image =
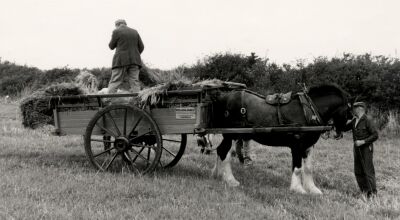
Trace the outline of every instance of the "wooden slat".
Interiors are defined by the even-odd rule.
[[[59,108],[78,108],[93,107],[100,107],[99,104],[100,103],[90,103],[86,104],[80,103],[78,104],[61,104],[56,106]]]
[[[189,103],[197,103],[198,101],[198,99],[186,99],[172,98],[170,99],[162,100],[158,103],[163,104],[172,104]]]
[[[59,126],[62,128],[66,128],[79,127],[86,127],[89,123],[90,119],[88,120],[66,120],[61,122]]]
[[[78,119],[86,119],[86,118],[90,119],[99,111],[95,110],[83,110],[81,111],[72,111],[58,112],[59,118],[63,120]]]
[[[170,124],[174,125],[191,124],[196,124],[196,120],[194,119],[176,119],[175,115],[174,117],[160,117],[154,118],[154,119],[158,125],[166,125]]]
[[[62,128],[60,129],[61,135],[84,135],[86,130],[86,127],[72,127],[70,128]],[[102,135],[101,131],[97,127],[93,129],[92,134],[93,135]]]
[[[138,95],[138,93],[128,93],[126,94],[104,94],[98,95],[100,94],[84,95],[63,96],[56,96],[50,97],[51,100],[57,102],[57,101],[68,100],[84,100],[92,98],[105,98],[126,97],[134,97]],[[207,89],[205,88],[203,89],[194,89],[180,90],[168,91],[167,96],[179,96],[196,95],[206,91]]]

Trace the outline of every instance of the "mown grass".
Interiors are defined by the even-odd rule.
[[[22,128],[16,104],[7,104],[3,103],[0,107],[0,219],[396,219],[400,218],[400,155],[400,138],[385,138],[378,141],[375,148],[375,163],[379,195],[375,200],[366,201],[359,195],[352,169],[353,165],[351,139],[349,134],[339,141],[331,140],[320,140],[315,147],[314,171],[316,183],[325,194],[321,196],[295,194],[289,191],[291,159],[289,148],[266,147],[254,144],[255,165],[250,168],[243,168],[235,158],[233,164],[234,174],[241,183],[240,187],[230,188],[218,180],[212,179],[209,175],[215,159],[215,155],[201,155],[191,135],[186,153],[178,165],[170,170],[157,172],[150,176],[134,176],[128,173],[98,173],[89,164],[84,154],[82,137],[76,136],[57,137],[50,135],[49,128],[30,130]]]

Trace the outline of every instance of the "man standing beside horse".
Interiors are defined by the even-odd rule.
[[[116,49],[113,59],[112,64],[112,75],[109,84],[109,93],[116,93],[117,89],[123,84],[125,76],[127,77],[130,87],[130,92],[138,92],[140,89],[139,74],[139,70],[142,65],[141,56],[140,56],[144,49],[144,46],[140,36],[136,30],[128,27],[126,21],[122,19],[120,19],[115,22],[115,29],[112,34],[112,38],[109,44],[109,48],[112,50]]]
[[[366,104],[363,102],[357,102],[353,104],[353,110],[355,117],[352,121],[350,121],[348,126],[351,126],[352,131],[353,135],[354,145],[354,170],[357,182],[360,189],[362,193],[365,193],[368,198],[377,194],[376,186],[375,171],[373,163],[373,144],[378,138],[378,133],[376,128],[373,122],[370,117],[366,115]]]

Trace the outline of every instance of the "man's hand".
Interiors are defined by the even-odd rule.
[[[356,144],[354,145],[358,147],[364,145],[365,143],[365,141],[363,140],[357,140],[354,142]]]

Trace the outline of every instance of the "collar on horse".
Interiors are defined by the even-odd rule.
[[[315,105],[311,99],[306,92],[301,92],[297,93],[301,104],[302,104],[303,111],[308,125],[321,125],[323,122],[321,117]]]

